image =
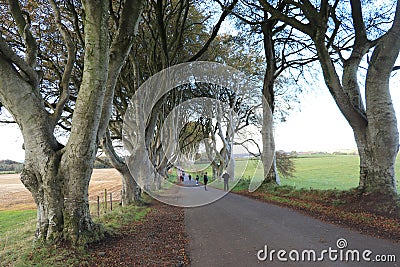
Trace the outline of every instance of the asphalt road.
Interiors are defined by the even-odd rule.
[[[205,206],[185,209],[185,227],[190,239],[189,251],[193,267],[202,266],[322,266],[400,266],[400,244],[368,236],[308,217],[292,210],[254,200],[230,193],[221,199],[211,204]],[[374,260],[388,258],[395,256],[397,262],[383,263]],[[281,259],[287,259],[286,262],[279,261],[277,252],[283,249],[286,253],[280,252]],[[345,239],[347,246],[343,247],[344,241],[337,245],[338,239]],[[352,257],[357,258],[357,249],[360,261],[352,261]],[[363,260],[363,252],[365,259],[372,261],[370,262]],[[346,257],[351,260],[346,262]],[[313,261],[315,252],[315,261]]]

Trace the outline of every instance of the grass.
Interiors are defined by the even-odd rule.
[[[0,211],[0,266],[13,266],[17,267],[28,266],[87,266],[87,260],[89,256],[83,247],[70,248],[66,248],[54,246],[42,246],[34,247],[33,239],[36,225],[36,211],[32,210],[24,210],[22,211]],[[103,224],[108,233],[113,234],[117,233],[123,227],[128,225],[134,221],[142,220],[146,214],[150,211],[150,208],[133,206],[123,207],[115,204],[113,211],[109,211],[98,218],[94,218],[95,222]]]
[[[0,236],[2,236],[8,232],[12,231],[17,227],[23,227],[26,222],[29,222],[36,219],[36,211],[34,210],[23,210],[21,211],[0,211]]]
[[[290,179],[282,179],[282,185],[290,185],[299,188],[308,188],[325,190],[330,189],[347,190],[351,188],[357,187],[358,183],[359,169],[359,159],[357,155],[333,155],[327,156],[325,155],[311,157],[295,158],[295,164],[296,168],[295,177]]]
[[[304,188],[309,189],[330,190],[328,189],[347,190],[357,187],[359,179],[359,159],[357,155],[339,155],[317,154],[298,157],[294,159],[296,168],[296,171],[293,178],[289,178],[281,177],[281,182],[282,186],[291,186],[299,189]],[[254,176],[258,177],[262,177],[263,173],[263,168],[262,164],[258,164],[257,160],[237,160],[235,171],[237,176],[243,173],[241,176],[244,180],[249,179]],[[400,157],[396,161],[397,188],[400,193]],[[243,190],[248,183],[244,181],[238,183],[237,187]]]
[[[100,216],[100,218],[95,218],[94,221],[102,224],[106,228],[107,232],[112,233],[118,232],[121,228],[127,225],[133,221],[139,221],[143,219],[146,214],[150,211],[150,208],[134,206],[129,206],[125,207],[119,207]]]
[[[30,210],[26,210],[22,211],[0,211],[0,261],[3,266],[29,266],[29,264],[23,264],[19,265],[21,262],[21,257],[28,255],[32,251],[33,245],[33,238],[35,230],[36,218],[36,211]]]

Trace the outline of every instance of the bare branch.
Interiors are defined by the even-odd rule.
[[[51,5],[54,13],[54,18],[56,25],[62,36],[64,40],[65,44],[67,48],[67,61],[60,84],[62,92],[61,93],[60,99],[54,111],[53,116],[53,129],[56,125],[63,111],[65,105],[69,99],[70,92],[69,85],[74,64],[76,57],[76,49],[74,43],[70,34],[66,26],[62,24],[61,20],[61,16],[59,8],[54,0],[50,0]]]
[[[299,21],[284,14],[265,0],[261,0],[258,2],[260,2],[264,10],[270,13],[272,17],[269,19],[276,19],[288,24],[302,32],[310,36],[314,35],[313,34],[313,27],[309,27],[311,26],[309,24],[305,24]]]
[[[14,124],[17,122],[15,121],[1,120],[0,119],[0,124]]]
[[[262,152],[260,147],[259,145],[254,139],[250,138],[240,142],[234,142],[234,145],[238,145],[241,146],[246,149],[247,152],[251,155],[255,157],[257,157],[261,156]],[[247,143],[251,143],[257,147],[258,153],[259,154],[253,153],[245,144]]]
[[[15,64],[23,73],[19,73],[26,81],[31,83],[35,89],[38,85],[38,75],[34,69],[25,61],[12,50],[6,42],[4,38],[0,35],[0,51],[7,60],[11,63]]]
[[[34,69],[36,67],[36,63],[38,51],[38,47],[35,39],[32,35],[30,28],[30,21],[29,14],[21,10],[18,0],[9,0],[9,5],[11,13],[17,25],[19,34],[24,40],[26,47],[26,52],[25,50],[26,55],[25,60],[28,65]],[[22,16],[23,12],[26,16],[26,19]]]

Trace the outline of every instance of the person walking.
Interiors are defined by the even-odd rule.
[[[224,181],[224,191],[229,191],[229,180],[230,176],[227,172],[223,172],[225,173],[222,175],[222,177]]]
[[[196,181],[196,186],[200,185],[199,184],[199,175],[197,174],[195,179]]]
[[[207,191],[207,187],[208,179],[207,172],[205,172],[203,178],[203,182],[205,187],[205,191]]]

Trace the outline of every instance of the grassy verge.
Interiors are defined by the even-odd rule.
[[[22,256],[27,255],[33,250],[33,239],[35,228],[35,223],[36,211],[32,210],[25,210],[23,211],[0,211],[0,261],[3,266],[17,266]],[[27,263],[25,266],[29,266]]]
[[[32,210],[27,210],[23,211],[0,211],[0,265],[3,266],[67,266],[87,266],[87,261],[89,256],[83,247],[79,247],[75,248],[59,246],[46,246],[34,247],[33,239],[36,223],[36,211]],[[94,218],[94,222],[103,224],[109,234],[118,234],[121,229],[136,221],[142,220],[150,209],[146,207],[139,207],[133,206],[127,207],[123,207],[116,205],[113,210],[101,215],[99,218]]]

